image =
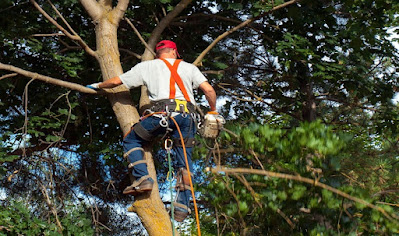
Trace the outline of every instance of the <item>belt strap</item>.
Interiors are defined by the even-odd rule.
[[[190,102],[190,98],[189,97],[186,89],[181,78],[177,72],[177,70],[178,66],[181,61],[182,60],[176,60],[172,66],[167,60],[166,60],[162,58],[160,59],[166,64],[169,69],[171,73],[170,82],[170,93],[169,97],[170,99],[174,99],[175,97],[176,88],[175,87],[175,83],[177,84],[183,94],[183,95],[186,100],[186,101]]]
[[[154,101],[151,102],[152,106],[152,110],[157,112],[158,111],[176,112],[183,113],[191,113],[195,112],[195,106],[190,102],[184,101],[186,100],[170,99],[162,99],[164,100]],[[168,108],[166,111],[166,107]]]

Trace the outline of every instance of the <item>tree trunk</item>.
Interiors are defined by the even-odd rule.
[[[151,177],[155,180],[155,184],[153,190],[149,196],[136,197],[133,205],[127,210],[136,212],[140,218],[149,235],[172,235],[172,229],[170,219],[160,198],[157,182],[156,173],[151,153],[147,151],[144,156],[148,161],[148,170]],[[97,19],[96,33],[97,43],[97,59],[100,65],[104,80],[117,76],[123,73],[120,61],[117,40],[117,33],[118,23],[113,21],[112,11],[109,11]],[[108,97],[121,128],[124,134],[128,132],[133,124],[139,121],[139,114],[132,101],[129,90],[122,86],[112,89],[115,92]]]
[[[316,110],[316,105],[315,98],[313,92],[313,86],[312,82],[309,78],[309,73],[307,68],[302,62],[298,62],[300,63],[297,63],[298,76],[298,80],[300,89],[301,99],[303,101],[302,114],[302,120],[305,121],[310,122],[315,121],[317,117]]]

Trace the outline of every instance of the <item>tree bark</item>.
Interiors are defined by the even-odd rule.
[[[301,62],[297,62],[297,68],[299,72],[298,79],[300,89],[300,93],[304,102],[302,108],[302,120],[304,121],[311,122],[316,120],[317,119],[316,108],[315,95],[314,97],[312,82],[309,78],[309,72],[306,66]]]
[[[109,1],[100,1],[98,5],[102,8],[100,16],[98,18],[98,9],[93,9],[94,13],[89,13],[89,15],[97,17],[96,22],[96,42],[97,46],[96,57],[99,62],[104,81],[113,77],[121,75],[123,71],[121,66],[117,40],[117,29],[121,18],[127,6],[126,0],[120,0],[124,4],[119,4],[113,11]],[[148,170],[151,177],[155,180],[155,184],[153,190],[150,195],[141,196],[135,198],[134,209],[129,208],[129,210],[134,210],[140,218],[149,235],[154,236],[160,235],[160,236],[173,234],[169,216],[160,197],[158,188],[155,168],[153,162],[152,156],[150,152],[146,152],[145,157],[148,161]],[[114,92],[107,95],[117,119],[124,134],[130,131],[132,125],[139,121],[139,114],[132,101],[129,90],[122,85],[112,89]],[[98,4],[91,0],[91,4],[83,4],[90,6]],[[86,9],[88,12],[92,9]],[[80,1],[85,2],[85,0]]]

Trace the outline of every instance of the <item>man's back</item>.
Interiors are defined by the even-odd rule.
[[[133,67],[131,70],[120,76],[123,84],[129,88],[144,85],[148,88],[150,100],[155,101],[161,100],[169,98],[170,82],[171,73],[165,62],[159,59],[154,59],[156,60],[147,61],[140,63]],[[193,89],[197,89],[199,85],[207,80],[197,67],[189,63],[181,61],[178,67],[177,71],[183,82],[192,103],[195,104],[193,93]],[[178,86],[176,84],[176,99],[185,100],[183,95]],[[168,58],[167,61],[173,65],[177,59],[172,59]]]

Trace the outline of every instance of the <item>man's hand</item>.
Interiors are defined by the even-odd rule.
[[[219,114],[216,110],[212,110],[214,111],[208,111],[204,118],[210,120],[215,120],[219,123],[221,124],[225,124],[226,122],[223,116]]]
[[[219,113],[215,110],[213,111],[208,111],[207,114],[214,115],[219,115]]]
[[[99,84],[101,84],[99,81],[98,83],[94,83],[89,85],[86,85],[86,87],[92,89],[97,90],[101,89],[99,88]]]

